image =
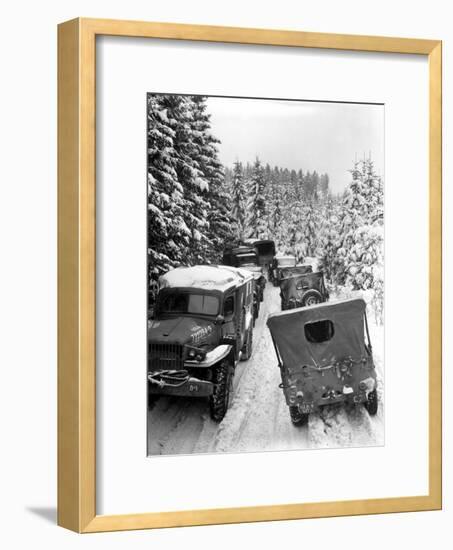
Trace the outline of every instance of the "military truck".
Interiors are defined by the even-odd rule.
[[[276,253],[275,244],[274,240],[266,239],[248,239],[242,242],[246,246],[252,246],[257,250],[259,264],[263,266],[266,269],[268,269],[274,258]]]
[[[270,315],[267,322],[273,341],[281,374],[281,385],[293,424],[300,426],[308,423],[309,414],[323,406],[341,402],[362,403],[370,415],[376,415],[378,408],[378,397],[376,387],[376,374],[368,328],[365,303],[363,299],[351,299],[346,301],[329,302],[310,307],[294,309]]]
[[[225,266],[178,267],[159,278],[159,287],[153,317],[149,322],[148,331],[148,404],[152,403],[157,395],[208,397],[211,417],[219,423],[225,415],[229,404],[235,368],[239,360],[248,360],[252,354],[253,340],[253,299],[254,279],[250,272]]]
[[[257,252],[254,246],[240,246],[233,248],[225,248],[223,255],[223,263],[228,266],[231,266],[247,270],[252,272],[256,285],[259,301],[262,302],[264,298],[264,290],[266,283],[266,279],[263,271],[263,267],[259,264],[259,260]]]
[[[302,275],[294,275],[281,280],[280,285],[281,307],[282,310],[292,309],[300,307],[312,306],[316,304],[326,302],[329,298],[329,294],[324,281],[324,276],[322,272],[309,273],[309,272]]]

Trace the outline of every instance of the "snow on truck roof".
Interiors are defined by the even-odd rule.
[[[179,267],[172,270],[161,276],[159,280],[161,288],[172,288],[181,287],[185,288],[216,289],[223,291],[252,279],[253,275],[248,271],[228,266],[218,266],[202,265],[204,266],[183,267]]]

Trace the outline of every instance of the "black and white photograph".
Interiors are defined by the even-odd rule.
[[[147,370],[147,456],[277,451],[382,446],[384,442],[384,104],[147,93],[147,100]]]

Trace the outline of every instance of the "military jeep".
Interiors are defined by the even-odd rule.
[[[159,278],[159,287],[153,317],[149,322],[148,331],[148,405],[152,403],[157,395],[209,397],[211,417],[218,422],[222,420],[228,409],[234,373],[238,360],[248,360],[252,354],[253,338],[253,294],[254,282],[252,274],[246,271],[224,266],[178,267]]]
[[[302,275],[294,275],[281,280],[280,285],[281,307],[282,310],[292,309],[300,307],[312,306],[316,304],[324,302],[329,299],[329,293],[325,285],[323,272],[309,272]]]
[[[264,290],[266,283],[266,279],[263,271],[263,267],[260,265],[257,251],[254,246],[240,246],[238,247],[225,249],[223,256],[223,262],[225,265],[243,269],[252,272],[256,284],[258,301],[262,302],[264,298]]]
[[[282,381],[281,385],[293,424],[302,426],[308,422],[309,414],[323,406],[342,402],[363,403],[370,415],[376,415],[378,407],[378,398],[376,388],[376,374],[373,359],[366,314],[366,305],[362,298],[321,304],[308,308],[300,308],[270,315],[267,322],[274,344]]]
[[[271,263],[269,270],[269,279],[273,284],[274,286],[278,286],[282,278],[282,269],[287,268],[295,267],[297,263],[295,256],[289,255],[279,255],[275,256]]]

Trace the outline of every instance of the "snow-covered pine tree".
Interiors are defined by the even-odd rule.
[[[286,222],[281,229],[285,229],[287,243],[286,252],[295,255],[298,263],[301,263],[307,254],[307,250],[306,243],[304,239],[304,204],[300,201],[295,201],[287,207],[284,218]],[[280,237],[284,242],[284,234]]]
[[[246,236],[244,235],[246,216],[246,192],[242,162],[236,161],[233,168],[231,183],[232,209],[232,215],[235,221],[236,227],[236,232],[238,239],[242,239]]]
[[[340,197],[329,194],[327,194],[321,213],[321,225],[319,235],[319,258],[318,267],[325,275],[327,280],[333,284],[336,282],[336,275],[341,266],[337,252],[340,245],[340,218],[341,202]]]
[[[375,172],[371,159],[365,159],[355,163],[352,172],[352,180],[344,195],[340,227],[341,242],[337,252],[340,265],[336,275],[337,282],[347,285],[356,290],[373,290],[373,306],[377,316],[382,320],[383,300],[383,191],[382,180]]]
[[[198,167],[204,179],[208,185],[203,191],[208,205],[206,212],[207,234],[207,247],[204,253],[203,261],[220,262],[225,243],[230,241],[233,237],[233,219],[231,215],[231,201],[225,186],[225,175],[224,168],[219,159],[217,145],[219,141],[211,132],[210,116],[207,110],[206,97],[200,96],[192,96],[193,108],[193,118],[195,126],[194,132],[197,149],[194,157],[198,163]]]
[[[185,221],[184,214],[187,206],[184,194],[184,189],[179,179],[177,168],[178,162],[178,152],[175,144],[179,118],[178,111],[167,96],[148,94],[147,101],[148,129],[147,134],[148,170],[148,263],[150,274],[150,281],[156,281],[161,274],[184,260],[191,233]]]
[[[314,193],[311,198],[304,205],[302,211],[302,241],[299,246],[304,250],[307,256],[314,257],[318,246],[319,230],[320,222],[319,207],[319,203],[317,199],[316,193]]]
[[[247,236],[250,238],[267,238],[266,212],[266,205],[265,196],[266,194],[264,172],[261,162],[257,156],[254,164],[249,185],[249,198],[248,205],[249,213],[247,221]]]

